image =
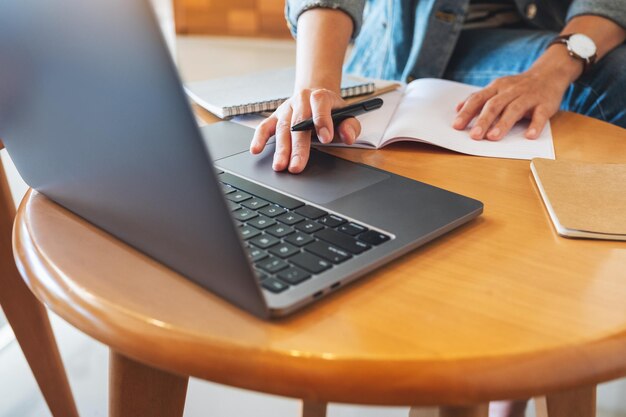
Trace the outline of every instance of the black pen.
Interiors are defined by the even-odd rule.
[[[354,117],[361,114],[378,109],[383,105],[383,100],[380,98],[375,98],[357,103],[341,108],[335,109],[331,111],[331,115],[334,126],[340,123],[344,120],[350,117]],[[314,124],[313,119],[308,119],[291,127],[291,131],[305,131],[314,129]]]

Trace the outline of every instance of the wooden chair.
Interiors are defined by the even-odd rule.
[[[33,295],[19,274],[14,261],[12,247],[12,230],[15,213],[15,207],[3,167],[0,160],[0,304],[32,371],[51,412],[56,417],[78,417],[78,413],[65,372],[45,307]],[[0,378],[9,377],[0,372]],[[4,147],[0,141],[0,150]]]

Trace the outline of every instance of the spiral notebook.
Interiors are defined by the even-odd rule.
[[[268,71],[240,76],[221,78],[185,84],[185,91],[192,100],[207,110],[221,118],[226,118],[234,116],[275,110],[281,104],[292,95],[295,78],[295,68],[286,68],[277,70]],[[373,81],[349,75],[343,75],[341,93],[344,98],[372,93],[376,89]]]

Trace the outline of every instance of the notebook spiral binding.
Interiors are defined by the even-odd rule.
[[[223,109],[224,117],[230,117],[247,114],[264,112],[276,110],[281,104],[287,100],[287,98],[276,99],[241,105],[225,107]],[[346,88],[342,88],[341,93],[342,98],[346,98],[351,97],[373,93],[375,89],[375,83],[368,83],[362,85]]]

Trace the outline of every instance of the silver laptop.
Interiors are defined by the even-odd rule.
[[[484,206],[478,201],[364,165],[356,164],[313,149],[310,163],[303,174],[276,173],[271,169],[272,145],[259,157],[247,153],[253,130],[226,122],[199,129],[186,99],[175,66],[165,46],[150,5],[144,0],[8,0],[0,2],[0,135],[24,180],[31,186],[68,209],[187,277],[201,286],[257,316],[265,318],[283,316],[329,294],[365,274],[480,215]]]

